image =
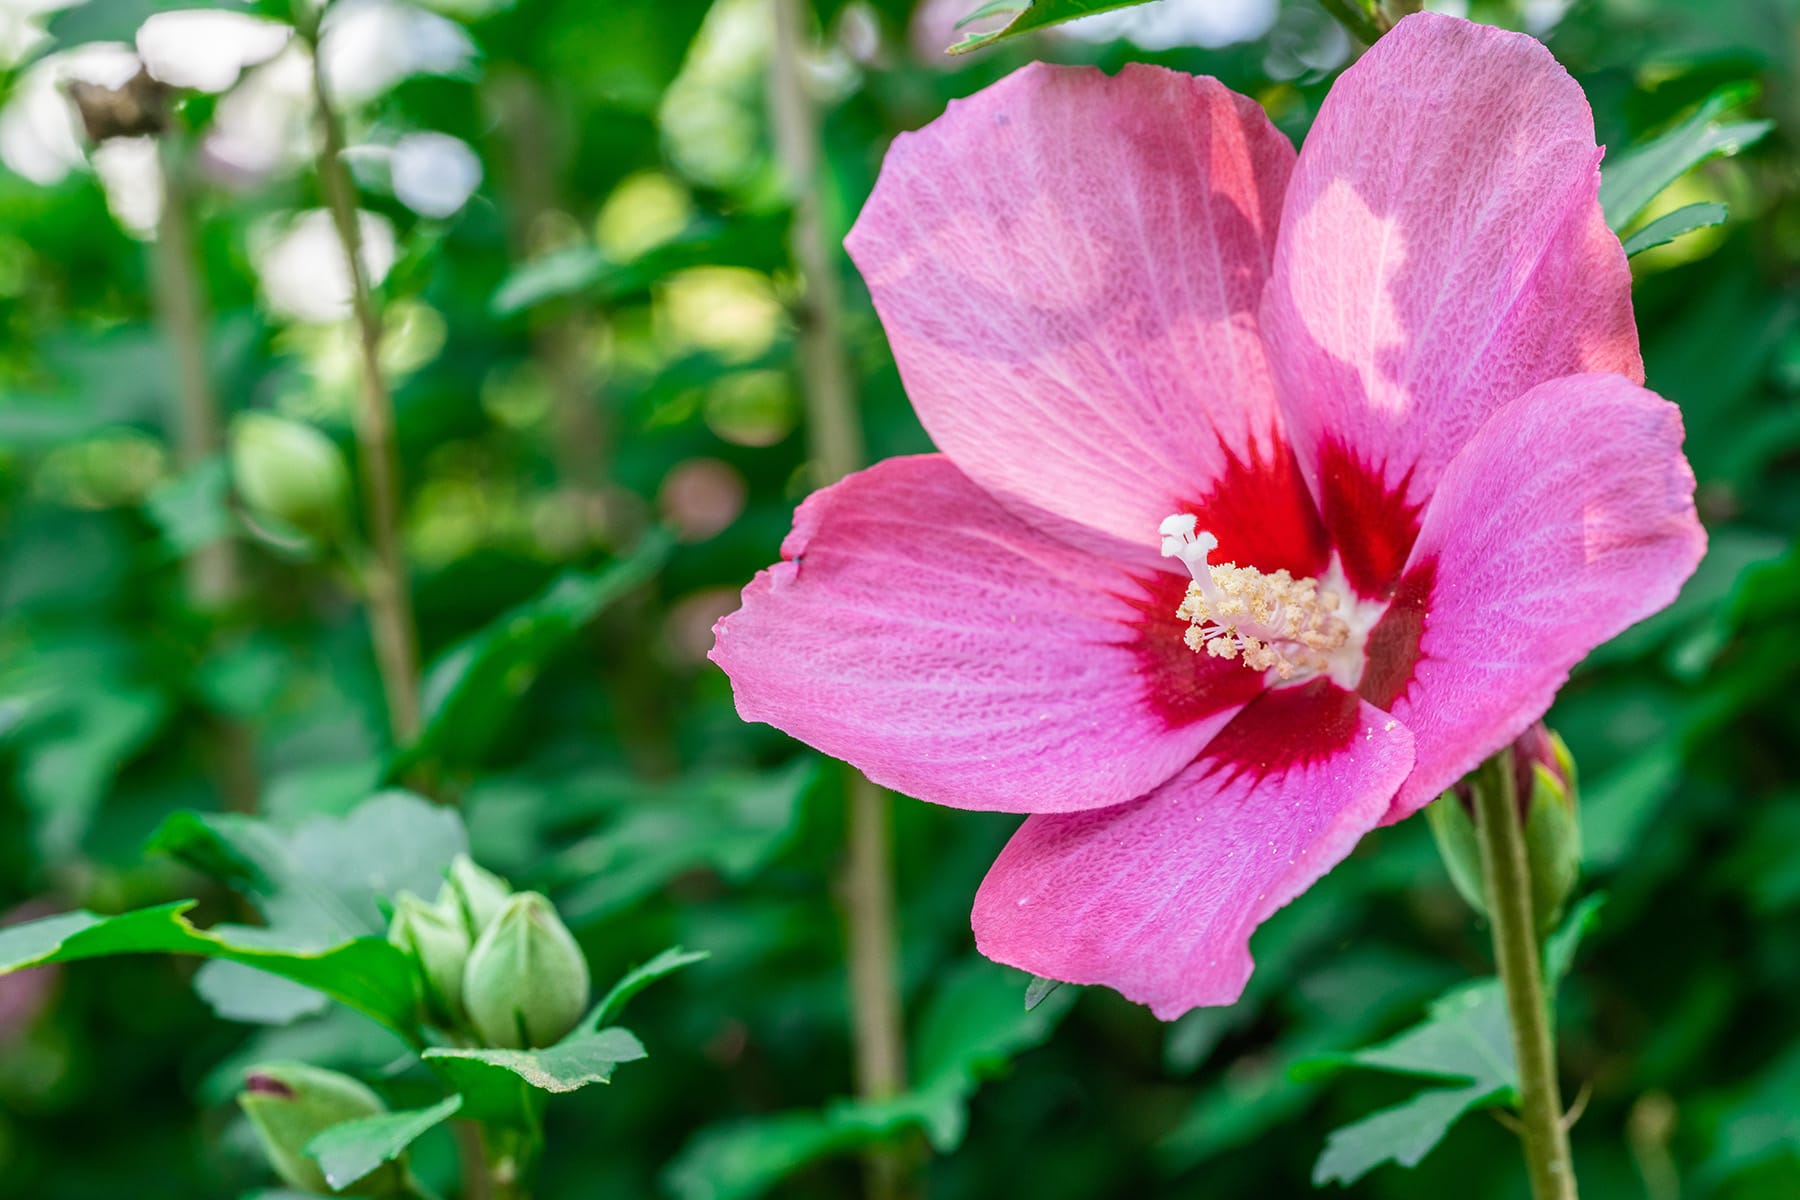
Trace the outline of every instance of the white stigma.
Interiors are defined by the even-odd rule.
[[[1169,516],[1160,525],[1162,556],[1180,559],[1193,577],[1177,615],[1189,623],[1183,639],[1192,650],[1228,660],[1237,659],[1256,671],[1272,670],[1283,680],[1330,670],[1333,656],[1350,638],[1351,629],[1336,613],[1341,603],[1336,591],[1322,590],[1313,578],[1296,579],[1285,569],[1269,574],[1233,563],[1209,564],[1208,557],[1218,544],[1217,537],[1198,528],[1196,516],[1186,513]]]

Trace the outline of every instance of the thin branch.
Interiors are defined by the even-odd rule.
[[[801,0],[775,0],[775,41],[768,82],[775,149],[794,195],[793,254],[801,276],[802,294],[796,309],[799,366],[805,390],[811,458],[823,484],[832,484],[865,463],[865,450],[852,378],[838,325],[841,300],[835,256],[822,220],[820,197],[821,134],[819,113],[805,86],[802,58],[808,10]],[[889,795],[860,774],[847,768],[847,857],[843,887],[847,923],[849,971],[857,1085],[860,1096],[873,1099],[894,1095],[905,1086],[905,1045],[898,979]],[[904,1153],[891,1148],[872,1152],[865,1160],[869,1195],[884,1200],[906,1191]]]
[[[412,741],[420,729],[417,640],[400,531],[400,473],[392,402],[382,376],[380,361],[381,324],[365,275],[354,185],[343,162],[343,127],[330,98],[316,39],[313,48],[313,79],[321,136],[318,170],[321,183],[345,256],[362,363],[353,417],[360,460],[365,517],[373,557],[363,573],[373,642],[393,739],[400,745]]]

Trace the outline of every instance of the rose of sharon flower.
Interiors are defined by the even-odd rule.
[[[916,411],[943,453],[887,461],[807,498],[781,554],[717,628],[713,657],[731,676],[742,716],[775,725],[896,790],[951,807],[1029,813],[976,894],[972,926],[983,954],[1042,976],[1113,987],[1164,1017],[1237,998],[1250,973],[1249,934],[1345,856],[1367,830],[1413,813],[1535,722],[1586,651],[1670,602],[1704,551],[1677,409],[1644,389],[1623,249],[1602,221],[1591,113],[1578,87],[1537,41],[1439,15],[1406,17],[1335,84],[1299,156],[1254,103],[1212,80],[1136,65],[1119,74],[1031,65],[896,141],[847,245],[870,288]]]

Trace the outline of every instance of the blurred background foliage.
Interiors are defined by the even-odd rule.
[[[170,24],[162,0],[4,0],[0,10],[0,857],[0,905],[13,921],[77,906],[105,912],[197,894],[212,918],[237,915],[214,886],[143,845],[174,811],[253,809],[290,831],[345,811],[402,771],[461,803],[481,862],[555,898],[605,979],[675,942],[712,955],[639,1002],[632,1021],[653,1059],[553,1111],[543,1196],[842,1197],[861,1187],[848,1147],[892,1135],[933,1197],[1302,1196],[1326,1133],[1417,1086],[1371,1074],[1319,1080],[1294,1064],[1401,1029],[1444,987],[1489,970],[1484,937],[1450,889],[1421,820],[1386,830],[1256,937],[1259,969],[1242,1003],[1162,1025],[1107,991],[1064,989],[1027,1017],[1022,977],[975,958],[966,920],[974,888],[1015,821],[895,805],[903,984],[915,1088],[885,1110],[853,1106],[838,883],[844,824],[840,770],[734,714],[725,678],[705,661],[711,625],[776,548],[811,485],[794,344],[802,288],[788,251],[793,189],[772,156],[765,97],[774,29],[768,0],[339,0],[320,55],[346,124],[397,417],[403,537],[425,674],[425,733],[404,748],[392,742],[353,560],[268,517],[270,489],[334,490],[334,458],[352,462],[357,354],[343,263],[321,205],[307,53],[278,29]],[[1593,655],[1551,715],[1581,762],[1589,878],[1610,897],[1562,996],[1564,1075],[1586,1100],[1574,1144],[1591,1196],[1758,1200],[1800,1192],[1800,549],[1800,10],[1792,0],[1476,0],[1467,15],[1540,34],[1588,90],[1602,142],[1618,153],[1682,123],[1773,122],[1754,147],[1688,169],[1636,224],[1693,202],[1725,203],[1730,217],[1633,260],[1649,384],[1682,405],[1712,551],[1676,606]],[[340,1011],[261,1028],[218,1021],[194,989],[191,961],[136,957],[0,980],[0,1197],[233,1197],[268,1183],[229,1097],[249,1061],[296,1056],[377,1076],[398,1050],[375,1025]],[[948,58],[969,0],[816,0],[816,50],[798,65],[823,112],[822,218],[834,242],[855,216],[890,138],[1033,57],[1116,67],[1140,59],[1223,78],[1298,140],[1353,44],[1318,8],[1298,0],[1168,0]],[[1381,1167],[1347,1191],[1365,1197],[1524,1195],[1511,1133],[1478,1116],[1415,1170]],[[861,284],[840,254],[844,329],[872,455],[926,450]],[[177,90],[168,134],[89,144],[66,94],[71,81],[121,85],[140,58]],[[233,448],[183,446],[179,336],[156,286],[185,270],[203,303],[200,348]],[[276,415],[302,428],[260,458],[244,414]],[[451,1171],[447,1139],[425,1140],[421,1173]],[[192,237],[185,265],[170,266],[170,208]],[[633,574],[600,587],[592,571],[623,555]]]

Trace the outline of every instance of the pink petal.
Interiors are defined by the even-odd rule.
[[[1255,671],[1187,651],[1174,613],[1183,592],[1180,578],[1158,571],[1138,580],[1123,568],[1048,536],[997,503],[940,455],[889,460],[808,497],[783,548],[784,561],[759,574],[745,590],[743,608],[719,622],[712,657],[731,677],[742,717],[775,725],[825,753],[848,760],[881,784],[923,799],[962,808],[1020,812],[1070,811],[1114,804],[1142,795],[1177,773],[1262,685]]]
[[[1597,203],[1599,159],[1589,107],[1579,87],[1541,44],[1528,37],[1438,15],[1420,14],[1403,20],[1334,85],[1302,149],[1289,192],[1263,318],[1291,436],[1353,585],[1374,596],[1393,586],[1418,528],[1417,513],[1450,460],[1494,411],[1546,380],[1581,372],[1612,372],[1643,380],[1624,256]]]
[[[1235,472],[1258,530],[1212,529],[1222,540],[1266,546],[1259,566],[1311,573],[1324,557],[1320,534],[1282,433],[1256,318],[1294,152],[1255,103],[1213,81],[1146,66],[1129,66],[1112,79],[1093,69],[1034,64],[964,101],[918,133],[901,134],[887,154],[878,184],[845,244],[869,285],[909,395],[933,440],[963,471],[1010,506],[1053,515],[1124,543],[1110,552],[1154,559],[1158,523],[1211,497],[1217,482]]]
[[[1233,1003],[1252,971],[1248,938],[1260,923],[1344,858],[1364,833],[1378,823],[1413,762],[1413,736],[1400,722],[1325,681],[1267,692],[1242,712],[1187,771],[1139,802],[1097,812],[1029,817],[1007,845],[979,889],[972,918],[978,947],[988,957],[1053,979],[1110,986],[1169,1020],[1193,1007]]]
[[[1681,452],[1682,422],[1676,407],[1619,376],[1585,375],[1544,384],[1497,414],[1446,469],[1427,514],[1401,589],[1414,597],[1404,620],[1417,651],[1408,671],[1386,665],[1388,697],[1372,696],[1416,733],[1418,764],[1387,818],[1397,820],[1427,803],[1543,715],[1571,669],[1589,650],[1670,603],[1704,554],[1705,538],[1693,505],[1694,476]],[[1404,649],[1408,636],[1392,638],[1386,652]]]

